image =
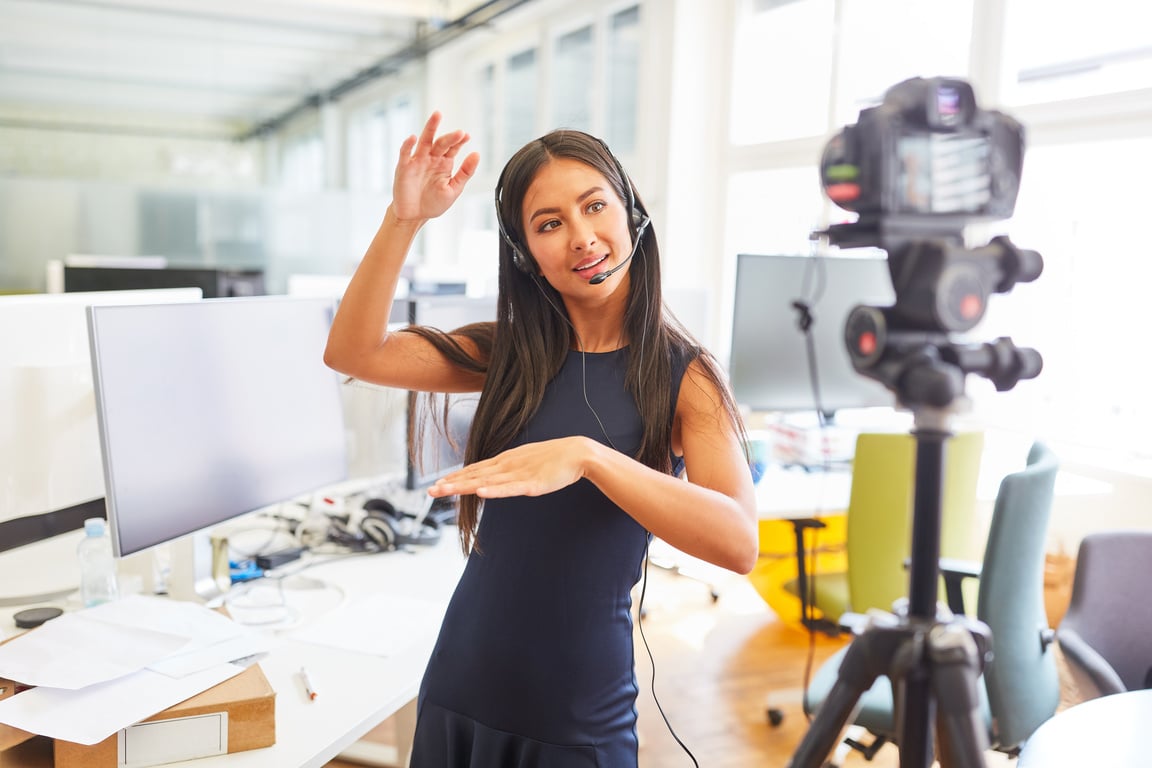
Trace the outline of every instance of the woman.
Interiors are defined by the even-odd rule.
[[[657,240],[634,190],[616,160],[599,140],[578,131],[556,131],[523,147],[506,165],[495,194],[501,237],[497,320],[446,333],[422,327],[387,333],[387,319],[402,264],[419,227],[451,206],[479,164],[474,152],[452,168],[469,135],[460,130],[436,136],[441,117],[434,112],[420,135],[404,142],[385,219],[352,279],[333,323],[324,361],[349,376],[379,384],[427,392],[481,392],[462,468],[432,485],[432,496],[460,496],[459,530],[469,560],[447,612],[421,688],[412,766],[636,766],[637,741],[630,595],[652,534],[697,557],[745,574],[757,558],[754,502],[740,419],[718,366],[662,308]]]

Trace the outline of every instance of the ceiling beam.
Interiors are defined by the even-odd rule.
[[[395,74],[406,64],[424,58],[432,51],[462,36],[475,29],[483,27],[502,15],[530,2],[530,0],[491,0],[436,28],[430,27],[420,32],[411,43],[325,90],[312,93],[284,112],[259,124],[236,138],[239,142],[261,137],[274,132],[300,114],[319,108],[324,103],[335,100],[378,79]]]

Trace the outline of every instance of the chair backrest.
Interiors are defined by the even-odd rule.
[[[857,438],[847,519],[846,540],[850,610],[861,614],[872,608],[889,611],[895,601],[908,595],[909,577],[905,562],[910,555],[916,445],[914,437],[907,433],[862,433]],[[941,503],[942,524],[941,556],[954,558],[979,559],[980,551],[972,551],[970,534],[976,506],[976,490],[984,438],[980,431],[958,432],[945,443],[945,461]]]
[[[1057,457],[1044,445],[1036,442],[1031,449],[1026,468],[1003,478],[997,495],[983,561],[978,594],[977,617],[991,628],[993,656],[984,676],[993,723],[992,742],[997,749],[1008,750],[1020,745],[1037,727],[1053,715],[1059,703],[1059,682],[1054,653],[1046,640],[1047,624],[1043,593],[1045,550],[1055,480],[1059,465]]]
[[[1079,548],[1070,605],[1060,625],[1060,634],[1073,631],[1110,666],[1128,691],[1145,688],[1152,673],[1152,606],[1149,601],[1149,591],[1152,586],[1152,531],[1126,530],[1091,533],[1083,538]],[[1108,690],[1100,679],[1097,686]]]

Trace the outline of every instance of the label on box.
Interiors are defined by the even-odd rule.
[[[118,735],[118,768],[140,768],[228,753],[228,712],[217,712],[203,715],[165,719],[138,723],[121,730]]]

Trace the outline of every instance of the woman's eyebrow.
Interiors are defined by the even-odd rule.
[[[538,209],[529,217],[529,222],[541,215],[559,213],[560,209],[556,207],[547,207]],[[596,193],[603,192],[603,188],[599,186],[594,186],[583,193],[577,198],[577,202],[582,202]]]

